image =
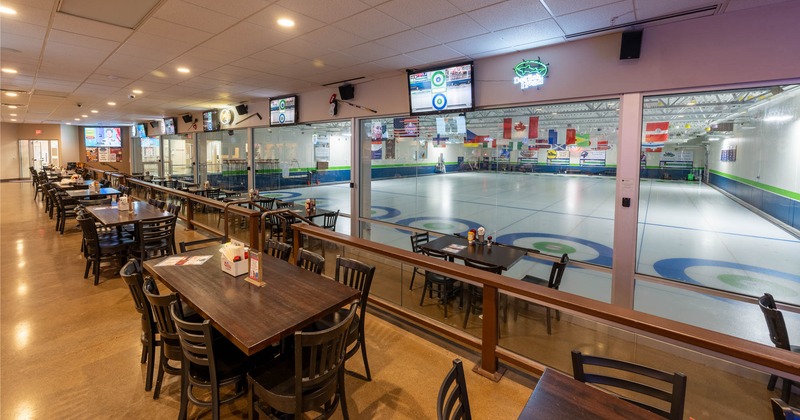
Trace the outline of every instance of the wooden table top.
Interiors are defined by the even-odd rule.
[[[211,324],[246,354],[251,355],[307,326],[353,301],[359,296],[359,291],[281,260],[263,254],[262,269],[266,285],[260,287],[245,281],[246,274],[234,278],[220,269],[221,255],[219,251],[221,245],[184,252],[181,256],[212,255],[203,265],[155,266],[166,257],[144,261],[144,268],[175,292],[205,318],[210,320]]]
[[[477,242],[470,245],[466,238],[448,235],[440,237],[425,244],[421,244],[421,248],[445,253],[450,256],[460,259],[467,259],[487,264],[500,266],[506,271],[527,253],[516,248],[500,246],[496,244],[491,246],[483,245],[478,245]],[[465,246],[465,248],[455,252],[446,249],[451,245]]]
[[[90,180],[82,180],[76,183],[71,183],[73,182],[68,183],[54,182],[53,185],[58,189],[64,191],[76,190],[81,189],[88,189],[89,187],[94,181]]]
[[[566,419],[577,420],[584,419],[598,420],[607,419],[611,420],[626,419],[664,419],[658,415],[577,380],[552,369],[546,369],[520,415],[518,419]]]
[[[96,219],[106,226],[112,226],[128,224],[153,219],[169,216],[171,213],[162,210],[154,206],[142,201],[134,201],[130,204],[133,206],[133,212],[127,211],[119,211],[117,202],[112,205],[104,205],[90,206],[86,208]]]
[[[75,198],[100,198],[108,196],[116,195],[120,195],[122,193],[120,191],[113,188],[100,188],[99,191],[91,191],[88,189],[78,189],[65,191],[69,196]]]

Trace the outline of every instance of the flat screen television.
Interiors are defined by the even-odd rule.
[[[276,98],[272,98],[270,101],[270,125],[272,126],[296,124],[298,115],[297,104],[297,96],[294,95]]]
[[[117,127],[84,127],[84,143],[86,147],[122,147],[121,136],[121,128]]]
[[[473,62],[464,63],[419,70],[411,70],[407,71],[410,109],[410,115],[417,115],[469,111],[474,109],[474,82]]]
[[[203,131],[207,132],[212,131],[218,131],[220,128],[220,124],[217,111],[212,109],[211,111],[207,111],[203,112]]]
[[[141,138],[146,137],[147,134],[146,129],[146,124],[144,123],[137,123],[135,126],[135,136]]]
[[[168,118],[164,118],[163,121],[164,127],[163,134],[167,135],[176,134],[176,118],[174,117],[170,117]]]

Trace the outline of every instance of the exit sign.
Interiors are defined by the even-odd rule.
[[[43,131],[40,129],[36,129],[35,132],[36,135],[41,135]]]

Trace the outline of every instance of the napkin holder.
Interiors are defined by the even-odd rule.
[[[249,265],[248,260],[244,258],[244,248],[239,242],[231,242],[224,245],[220,251],[222,255],[220,261],[222,271],[233,276],[237,276],[248,273],[249,269]],[[234,261],[236,257],[240,257],[238,261]]]
[[[131,204],[128,196],[120,196],[118,200],[118,210],[121,211],[129,211],[131,208]]]

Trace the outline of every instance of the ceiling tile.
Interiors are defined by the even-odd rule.
[[[0,28],[12,22],[21,22],[41,26],[46,26],[49,21],[52,7],[52,2],[49,9],[43,9],[19,5],[19,6],[4,0],[3,5],[14,9],[18,12],[16,15],[0,14]]]
[[[728,6],[724,8],[726,12],[739,10],[765,6],[775,4],[786,2],[788,0],[729,0]]]
[[[510,28],[495,32],[499,36],[510,46],[515,46],[563,36],[564,34],[554,20],[550,19],[547,20],[512,28]]]
[[[418,31],[414,30],[410,30],[390,36],[374,41],[378,44],[400,52],[407,52],[433,46],[439,44],[438,41],[425,35]]]
[[[229,82],[234,82],[245,78],[257,76],[260,72],[253,70],[227,65],[208,72],[203,73],[202,77]]]
[[[442,43],[468,38],[487,33],[488,31],[477,23],[467,15],[462,14],[451,18],[417,28],[418,31],[428,36],[437,40]]]
[[[18,35],[40,39],[44,37],[47,31],[47,27],[23,22],[21,21],[10,20],[8,21],[4,21],[0,27],[0,31],[3,35],[10,34]]]
[[[275,49],[268,49],[252,55],[251,58],[258,59],[269,63],[274,64],[281,66],[292,64],[299,62],[303,60],[303,58],[298,56],[282,52]]]
[[[475,21],[488,30],[495,31],[543,20],[551,17],[545,8],[538,2],[523,0],[510,0],[468,13]]]
[[[360,37],[332,26],[327,26],[322,28],[300,37],[300,38],[320,47],[327,48],[331,50],[340,50],[364,43],[366,40]]]
[[[434,63],[458,59],[462,59],[466,58],[460,53],[446,46],[436,46],[424,49],[407,53],[408,56],[425,63]]]
[[[632,9],[631,0],[562,0],[542,0],[553,14],[555,16],[559,16],[567,14],[586,10],[618,2],[626,3]]]
[[[355,0],[327,0],[323,1],[313,0],[282,0],[278,2],[279,5],[326,23],[332,23],[361,12],[369,7],[361,1]]]
[[[324,22],[304,15],[276,4],[274,4],[250,17],[245,21],[293,36],[298,36],[318,29],[326,25]],[[282,27],[277,24],[277,20],[281,18],[290,18],[295,22],[295,26],[291,28]]]
[[[407,55],[401,54],[395,56],[373,61],[372,63],[388,69],[394,69],[411,68],[420,66],[426,64],[419,60],[413,58]]]
[[[121,27],[91,20],[61,13],[57,13],[54,20],[53,28],[68,32],[78,33],[84,35],[118,42],[122,42],[134,32],[130,29]]]
[[[105,60],[106,55],[97,53],[89,47],[81,47],[52,42],[49,42],[46,46],[42,63],[43,67],[48,65],[59,68],[74,69],[81,69],[81,71],[91,72],[96,68]]]
[[[200,30],[177,24],[158,18],[150,18],[140,27],[138,32],[144,33],[167,39],[182,41],[188,44],[193,45],[204,42],[214,34]]]
[[[134,80],[114,75],[105,74],[99,73],[95,73],[90,76],[86,81],[86,83],[115,87],[117,89],[126,86]]]
[[[237,53],[241,57],[266,49],[289,39],[289,35],[247,22],[242,22],[203,43],[203,46],[217,50],[228,51],[232,53]]]
[[[166,54],[172,57],[185,53],[191,46],[185,42],[148,33],[142,32],[135,32],[124,45],[129,46],[135,46],[150,49],[161,54]]]
[[[447,46],[466,55],[472,56],[477,53],[486,52],[498,49],[498,46],[510,46],[498,35],[494,33],[488,33],[474,37],[447,43]]]
[[[120,45],[118,42],[95,38],[79,34],[67,32],[59,30],[51,30],[48,39],[48,43],[53,42],[68,45],[82,47],[87,47],[87,46],[96,51],[97,54],[108,55]]]
[[[249,57],[234,61],[231,65],[259,72],[266,72],[277,67],[277,65],[273,63],[268,63],[261,60],[256,59]]]
[[[556,37],[554,38],[548,39],[535,42],[527,43],[518,45],[513,48],[517,51],[524,51],[549,45],[557,44],[558,43],[565,42],[565,37]]]
[[[167,21],[212,33],[219,33],[237,23],[238,19],[180,0],[168,0],[153,16]]]
[[[185,0],[186,2],[230,16],[240,19],[243,19],[256,13],[269,4],[263,0],[242,0],[230,1],[208,0]]]
[[[317,44],[299,38],[295,38],[272,48],[272,50],[288,53],[307,59],[311,59],[331,52],[331,50]]]
[[[163,61],[152,60],[148,58],[139,57],[123,54],[118,52],[114,54],[106,60],[98,70],[106,74],[110,74],[135,80],[150,72],[151,69],[160,67],[163,63]]]
[[[566,34],[572,34],[595,29],[632,22],[635,18],[630,1],[625,1],[580,12],[560,16],[555,19]]]
[[[399,52],[379,44],[372,42],[368,42],[341,51],[341,52],[367,61],[371,61],[392,56],[398,54]]]
[[[40,38],[11,34],[1,33],[0,37],[2,40],[2,47],[10,50],[3,50],[2,55],[5,62],[6,56],[6,51],[14,55],[25,56],[31,56],[37,59],[40,53],[43,42]],[[9,56],[9,59],[13,59],[13,56]],[[20,52],[11,51],[16,50]]]
[[[375,9],[370,9],[335,23],[334,25],[338,28],[357,35],[363,38],[370,40],[379,38],[404,31],[410,29],[409,26]]]
[[[157,47],[142,45],[136,45],[125,43],[118,49],[114,55],[119,54],[160,62],[165,62],[174,58],[179,53],[164,51]]]
[[[450,0],[448,1],[460,9],[460,10],[465,12],[474,10],[489,6],[493,4],[499,3],[504,0]]]
[[[393,0],[376,7],[377,9],[398,20],[412,27],[421,26],[459,14],[461,11],[446,0],[427,0],[423,3],[413,0]]]
[[[316,57],[315,59],[325,66],[329,66],[335,68],[344,68],[359,64],[365,63],[372,60],[360,58],[346,54],[336,52]]]
[[[637,0],[635,3],[635,20],[652,18],[682,11],[694,9],[703,6],[715,5],[720,2],[697,0],[673,0],[666,2],[655,0]]]

